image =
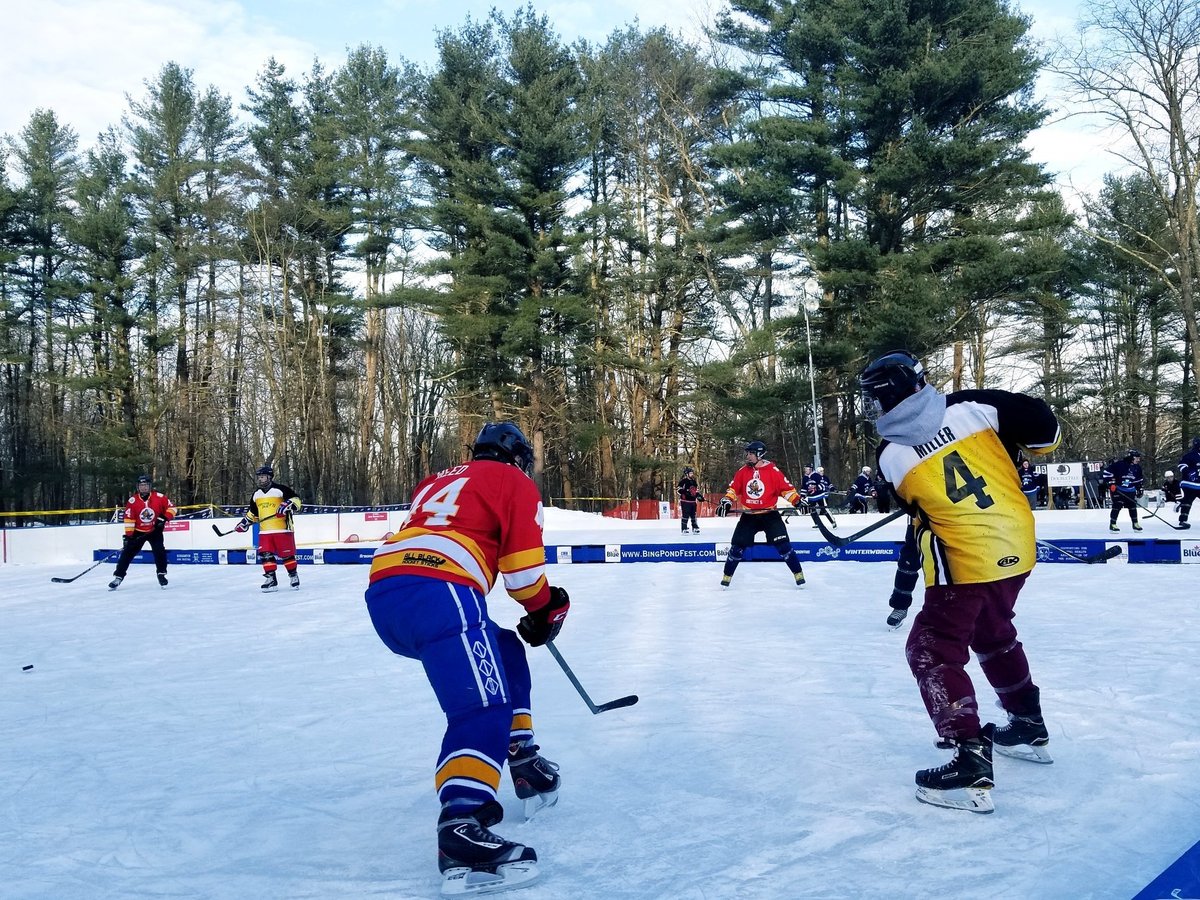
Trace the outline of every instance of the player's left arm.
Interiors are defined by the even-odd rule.
[[[1043,400],[1026,394],[997,390],[971,390],[958,392],[956,396],[993,407],[995,412],[998,425],[997,432],[1004,443],[1010,447],[1014,445],[1031,455],[1040,456],[1051,453],[1061,442],[1061,433],[1058,421],[1050,407]]]

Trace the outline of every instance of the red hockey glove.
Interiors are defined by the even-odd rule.
[[[551,586],[550,591],[550,598],[546,605],[535,611],[528,613],[519,620],[517,630],[520,636],[531,646],[540,646],[557,637],[569,610],[570,603],[568,594],[563,588]]]

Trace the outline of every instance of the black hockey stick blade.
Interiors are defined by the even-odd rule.
[[[638,695],[628,695],[628,696],[604,703],[596,707],[594,712],[597,713],[630,706],[634,705],[640,701]]]
[[[598,705],[594,703],[552,641],[548,641],[545,645],[564,672],[593,715],[610,710],[630,706],[637,703],[639,698],[634,694]]]
[[[81,572],[74,576],[68,578],[60,577],[53,577],[49,580],[53,583],[63,584],[72,583],[114,557],[121,551],[113,551],[112,553],[97,561]]]
[[[1156,519],[1174,530],[1188,530],[1187,528],[1175,525],[1160,516],[1157,515],[1157,512],[1139,504],[1137,504],[1138,508],[1140,509],[1148,515]]]
[[[227,531],[221,531],[214,522],[211,527],[215,533],[219,536],[223,537],[233,533],[238,529],[235,527]]]
[[[882,519],[850,535],[840,536],[831,531],[821,520],[817,513],[810,513],[815,525],[830,544],[837,547],[845,546],[877,530],[887,524],[906,515],[905,511],[901,509],[889,514]]]

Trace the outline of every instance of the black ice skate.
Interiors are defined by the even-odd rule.
[[[1020,716],[1008,713],[1009,724],[994,728],[993,737],[995,751],[1003,755],[1036,763],[1049,764],[1053,761],[1046,748],[1049,740],[1047,729],[1041,716]]]
[[[561,778],[557,773],[560,766],[538,755],[539,746],[528,741],[509,743],[509,768],[517,796],[524,801],[524,810],[527,821],[542,809],[553,806],[557,803]]]
[[[1119,528],[1115,522],[1110,522],[1109,529],[1112,532],[1119,532]]]
[[[298,572],[294,571],[289,574],[290,586],[294,589],[298,590],[300,586],[300,581],[299,577]]]
[[[538,878],[537,853],[531,848],[505,840],[488,830],[502,819],[503,809],[497,802],[492,801],[472,810],[444,808],[439,818],[438,829],[439,869],[443,873],[442,896],[463,896],[494,893],[527,886]]]
[[[265,593],[278,591],[278,585],[276,573],[274,572],[264,574],[264,581],[261,586],[261,591]]]
[[[1132,527],[1134,531],[1143,531],[1143,526],[1137,522],[1132,523]]]
[[[693,527],[692,532],[694,534],[699,534],[701,530],[697,527]]]
[[[168,586],[168,580],[166,574],[163,572],[157,572],[157,579],[160,586],[164,588]]]
[[[794,575],[795,582],[798,587],[802,587],[806,581],[803,571],[796,571]]]
[[[123,576],[116,576],[109,582],[108,587],[110,591],[114,591],[119,588],[123,580]]]
[[[916,796],[919,801],[936,806],[985,814],[995,812],[990,790],[994,786],[992,759],[992,725],[986,725],[977,739],[949,740],[939,742],[939,746],[955,748],[953,760],[939,767],[920,770],[916,773],[915,780],[917,785]]]

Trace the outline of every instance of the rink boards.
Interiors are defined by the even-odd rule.
[[[724,562],[730,546],[728,542],[678,542],[674,543],[634,543],[556,544],[545,546],[547,564],[600,564],[664,562]],[[1054,547],[1038,544],[1038,562],[1082,564],[1061,551],[1084,557],[1095,556],[1115,545],[1124,552],[1103,564],[1161,564],[1200,563],[1200,541],[1149,539],[1118,541],[1064,538],[1054,540]],[[822,542],[796,542],[792,545],[802,563],[833,561],[884,562],[897,560],[902,543],[898,541],[860,541],[841,548]],[[377,543],[297,548],[297,560],[303,564],[370,564]],[[221,549],[167,549],[170,564],[229,565],[257,564],[253,548]],[[779,562],[780,557],[773,547],[757,544],[748,549],[743,559],[749,561]],[[92,550],[93,562],[116,552],[116,548]],[[150,550],[143,550],[133,562],[152,563]]]

